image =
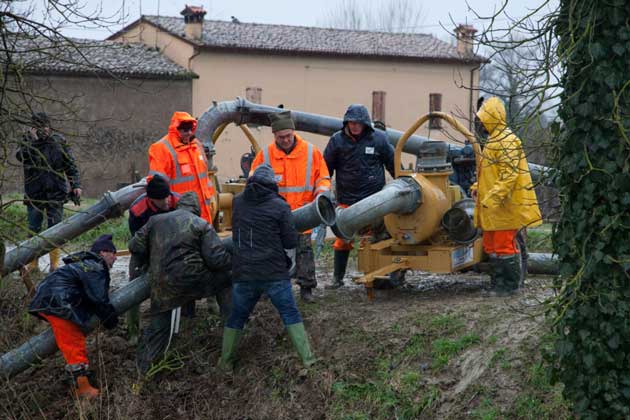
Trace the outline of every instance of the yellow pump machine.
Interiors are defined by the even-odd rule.
[[[451,273],[472,266],[481,261],[482,249],[480,233],[474,226],[473,217],[475,202],[470,199],[463,199],[459,186],[450,185],[448,178],[452,171],[451,165],[446,162],[447,146],[444,142],[426,142],[420,151],[415,170],[403,170],[401,166],[401,154],[408,139],[423,124],[433,118],[441,118],[466,137],[473,145],[479,169],[481,152],[473,135],[460,123],[448,114],[434,112],[421,117],[402,135],[395,148],[395,180],[387,185],[382,191],[345,209],[338,209],[337,223],[334,229],[338,236],[349,238],[357,232],[353,226],[365,225],[366,221],[363,216],[372,215],[371,221],[383,213],[385,227],[391,238],[374,243],[362,242],[358,252],[358,268],[364,275],[354,281],[366,286],[369,298],[373,299],[373,284],[376,279],[399,270],[419,270],[437,273]]]

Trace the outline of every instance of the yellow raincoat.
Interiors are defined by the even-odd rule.
[[[541,215],[524,151],[519,138],[511,132],[506,123],[506,111],[503,103],[498,97],[492,97],[484,102],[477,115],[489,133],[489,137],[482,154],[481,165],[477,186],[478,202],[475,213],[475,219],[476,225],[486,231],[510,230],[540,225],[542,221]]]

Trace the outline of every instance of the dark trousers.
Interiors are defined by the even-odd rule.
[[[297,268],[296,280],[297,284],[304,288],[316,288],[317,284],[315,272],[315,263],[314,254],[311,242],[311,234],[298,234],[298,244],[296,250],[296,270]]]
[[[262,282],[240,282],[234,283],[232,293],[232,311],[226,325],[229,328],[242,330],[258,301],[264,292],[268,296],[281,317],[282,321],[285,326],[301,323],[302,319],[293,296],[290,279],[281,281]]]
[[[164,311],[158,311],[154,306],[152,301],[150,312],[151,313],[149,324],[143,331],[137,350],[136,359],[137,368],[141,374],[146,374],[155,360],[163,357],[169,345],[169,340],[173,341],[175,337],[171,337],[171,326],[172,308]],[[221,311],[222,318],[225,322],[230,314],[232,305],[231,292],[230,286],[223,288],[214,294]],[[182,313],[184,308],[182,306]]]
[[[137,305],[128,310],[127,315],[127,321],[128,335],[129,339],[137,339],[140,331],[140,305]],[[129,281],[132,281],[141,275],[146,271],[146,266],[144,260],[136,254],[131,254],[129,264]]]
[[[47,229],[61,222],[63,215],[63,202],[51,201],[49,202],[39,202],[35,204],[31,203],[27,203],[27,216],[29,228],[32,232],[39,233],[41,230],[45,214],[47,221]]]

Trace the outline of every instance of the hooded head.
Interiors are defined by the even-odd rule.
[[[269,164],[260,164],[255,170],[253,174],[249,179],[248,182],[252,182],[260,184],[267,186],[274,186],[277,184],[275,178],[275,174],[272,168]]]
[[[372,121],[367,108],[361,104],[353,104],[348,107],[345,113],[343,118],[343,122],[344,126],[349,122],[359,122],[363,124],[370,129],[372,129]]]
[[[476,115],[479,119],[490,135],[493,135],[504,130],[507,126],[506,119],[506,111],[503,102],[497,97],[492,97],[484,101]]]
[[[168,131],[170,138],[182,141],[178,128],[183,125],[183,126],[192,128],[192,134],[194,134],[196,130],[197,126],[197,120],[188,113],[186,112],[174,112],[173,116],[172,116]]]
[[[201,214],[199,201],[196,193],[191,191],[186,193],[181,196],[177,204],[177,209],[181,209],[190,212],[198,216]]]
[[[343,122],[344,127],[347,127],[349,122],[354,122],[359,123],[363,125],[363,130],[361,134],[365,133],[366,131],[370,132],[374,130],[370,116],[368,110],[364,105],[358,104],[351,104],[344,115]]]
[[[267,164],[262,164],[257,167],[252,175],[248,179],[244,194],[245,199],[249,201],[260,202],[267,200],[272,196],[277,196],[278,188],[275,177],[275,174],[271,166]]]
[[[38,128],[43,128],[50,127],[50,120],[48,116],[45,112],[34,112],[31,117],[31,122],[33,127]]]

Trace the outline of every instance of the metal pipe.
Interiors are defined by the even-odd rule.
[[[57,347],[52,331],[50,329],[32,338],[19,347],[0,356],[0,377],[11,377],[23,371],[43,359],[55,353]],[[304,207],[293,211],[295,225],[302,231],[311,229],[323,223],[329,225],[334,223],[334,206],[328,197],[321,195],[315,201]],[[112,293],[110,300],[116,309],[117,313],[121,314],[149,298],[150,286],[148,277],[143,275]],[[228,249],[232,249],[232,237],[222,238],[223,245]],[[97,325],[97,319],[93,318],[90,323],[91,329]]]
[[[47,330],[33,337],[19,347],[0,356],[0,377],[10,378],[23,371],[47,357],[55,353],[57,349],[56,341],[51,329]],[[119,314],[123,313],[149,297],[150,291],[149,280],[147,276],[143,275],[130,282],[121,288],[113,292],[110,299],[111,303]],[[89,332],[98,325],[98,319],[94,316],[89,323]]]
[[[285,109],[253,103],[242,98],[238,98],[233,101],[215,102],[199,119],[196,135],[205,145],[212,142],[212,136],[216,129],[226,122],[232,122],[238,125],[245,124],[255,124],[265,126],[270,126],[268,114],[286,111]],[[323,135],[330,136],[343,128],[343,119],[294,110],[290,110],[297,130]],[[422,136],[414,135],[408,141],[402,151],[416,155],[421,144],[430,139]],[[391,144],[395,146],[398,140],[404,132],[387,128],[386,133]]]
[[[392,213],[399,214],[407,214],[415,211],[422,202],[422,193],[420,185],[410,178],[403,177],[386,184],[382,190],[346,208],[337,208],[337,220],[332,229],[336,236],[348,240],[350,239],[361,229],[372,224],[376,223],[388,214]]]
[[[16,247],[6,253],[3,265],[0,270],[0,274],[4,276],[18,269],[34,259],[47,253],[51,250],[58,247],[102,223],[108,219],[121,216],[136,198],[145,192],[146,180],[144,179],[139,182],[125,187],[114,192],[106,192],[102,199],[92,206],[75,214],[67,219],[48,229],[34,237],[22,242]]]
[[[527,270],[529,274],[548,275],[558,275],[560,270],[559,264],[558,260],[557,255],[549,253],[528,253],[527,264]]]
[[[304,232],[322,224],[329,226],[334,225],[336,220],[335,206],[327,195],[319,194],[314,201],[293,211],[293,217],[296,229],[299,232]]]
[[[537,275],[559,275],[559,265],[557,257],[555,254],[547,253],[528,253],[527,262],[527,270],[528,274]],[[489,262],[481,262],[475,266],[475,271],[486,273],[491,271]]]
[[[209,155],[211,161],[214,154],[214,145],[212,139],[215,130],[223,124],[232,122],[237,125],[248,124],[255,124],[263,126],[270,126],[268,114],[286,111],[285,109],[253,103],[242,98],[231,101],[213,102],[212,106],[199,118],[196,135],[203,143]],[[294,110],[290,110],[297,130],[326,136],[330,136],[343,128],[343,119]],[[418,135],[411,135],[403,148],[403,152],[417,156],[422,144],[431,139]],[[541,165],[529,164],[531,174],[534,180],[538,180],[542,175],[550,173],[552,169]],[[389,143],[395,147],[403,132],[388,128],[386,132]],[[457,150],[462,148],[455,145],[452,149]]]

